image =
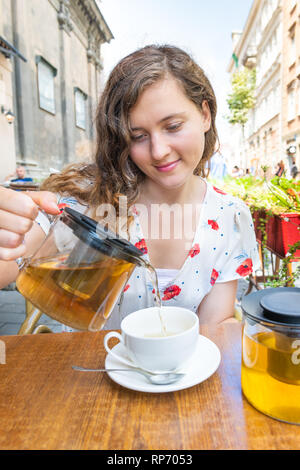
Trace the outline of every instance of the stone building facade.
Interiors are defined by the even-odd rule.
[[[13,89],[13,82],[12,78],[13,70],[13,59],[15,56],[16,60],[24,60],[26,63],[26,59],[4,38],[10,35],[10,29],[4,22],[4,11],[8,21],[10,18],[10,10],[7,10],[9,5],[7,0],[0,0],[0,141],[1,145],[0,156],[0,183],[6,175],[13,173],[16,165],[15,136],[15,125],[7,120],[7,113],[13,113],[14,108]]]
[[[282,30],[283,14],[282,0],[254,0],[243,31],[239,35],[235,42],[233,51],[238,61],[238,67],[256,68],[256,81],[255,106],[249,113],[249,118],[244,130],[245,139],[242,144],[240,130],[235,126],[234,132],[236,136],[236,142],[233,159],[242,167],[251,169],[254,173],[258,174],[262,165],[267,165],[272,169],[282,157],[282,118],[281,114],[282,92],[282,70],[283,36]],[[232,74],[237,70],[236,63],[232,58],[228,71]]]
[[[14,123],[10,126],[6,125],[6,129],[13,127],[15,143],[9,146],[9,150],[3,158],[10,161],[14,152],[16,163],[25,165],[31,176],[41,179],[49,174],[49,168],[59,170],[68,163],[89,158],[91,154],[94,137],[93,121],[101,87],[101,44],[111,41],[113,36],[95,0],[0,0],[1,11],[0,20],[0,33],[26,58],[26,62],[16,57],[9,64],[11,79],[10,104],[16,117]],[[5,176],[0,168],[0,180]]]
[[[261,165],[268,165],[273,172],[280,159],[284,161],[288,176],[293,160],[300,169],[300,5],[298,0],[254,0],[243,32],[239,34],[233,48],[234,53],[239,59],[239,67],[256,67],[257,72],[256,93],[256,103],[254,108],[249,114],[249,119],[245,131],[246,137],[243,166],[248,167],[254,166],[258,171]],[[240,136],[238,129],[234,130],[237,137],[234,154],[235,160],[241,162],[240,153],[241,146],[238,140]],[[236,68],[232,59],[228,71],[232,74]]]
[[[13,110],[12,77],[12,65],[10,60],[2,53],[0,53],[0,131],[0,139],[1,143],[0,160],[0,182],[7,175],[13,173],[16,163],[15,150],[14,124],[9,124],[5,116],[5,112]]]
[[[295,0],[286,0],[284,3],[283,28],[283,39],[285,52],[282,57],[282,65],[283,69],[282,74],[282,137],[285,156],[288,166],[292,165],[294,158],[297,163],[298,169],[300,169],[300,8],[299,1]]]

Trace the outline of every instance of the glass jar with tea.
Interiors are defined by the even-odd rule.
[[[16,282],[19,292],[36,307],[46,314],[62,323],[79,330],[90,330],[94,331],[102,329],[114,307],[128,279],[136,266],[144,266],[143,253],[128,241],[119,237],[92,219],[70,208],[66,207],[51,225],[49,233],[45,240],[33,256],[24,260],[19,264],[20,272]]]
[[[243,329],[241,382],[244,395],[251,404],[260,411],[279,420],[295,424],[300,424],[300,288],[292,287],[285,288],[271,288],[258,291],[244,297],[242,301],[242,308],[245,320]]]

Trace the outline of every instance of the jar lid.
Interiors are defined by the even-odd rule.
[[[242,299],[241,306],[244,313],[254,320],[266,322],[284,326],[300,326],[300,288],[290,287],[284,287],[282,288],[270,288],[261,290],[247,295]]]
[[[136,264],[138,259],[142,257],[143,252],[137,248],[127,240],[120,237],[116,234],[89,217],[75,210],[68,207],[65,207],[61,215],[61,220],[72,229],[73,233],[83,242],[101,252],[107,255],[127,260]]]

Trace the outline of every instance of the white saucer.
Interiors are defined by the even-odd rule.
[[[145,377],[138,373],[128,372],[106,372],[113,381],[122,386],[129,389],[143,392],[154,393],[160,393],[171,392],[189,388],[204,381],[212,375],[217,369],[220,363],[221,355],[218,347],[210,340],[204,336],[199,335],[197,347],[194,355],[192,359],[182,372],[187,372],[185,376],[177,382],[169,385],[158,385],[150,384]],[[106,357],[105,365],[105,369],[125,367],[122,363],[112,356],[108,354]],[[120,355],[126,355],[124,346],[119,342],[113,349]]]

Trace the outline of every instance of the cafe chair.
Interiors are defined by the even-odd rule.
[[[18,335],[36,334],[41,333],[51,333],[53,332],[50,328],[45,325],[38,325],[38,322],[43,313],[29,302],[30,301],[26,300],[26,317],[19,330]]]
[[[43,333],[52,333],[51,329],[45,325],[37,325],[38,322],[43,313],[38,309],[33,306],[27,299],[26,302],[26,317],[18,332],[18,335],[34,334]],[[10,188],[19,191],[39,191],[39,183],[30,182],[28,183],[10,183]]]
[[[261,244],[258,244],[258,248],[260,261],[262,269],[260,275],[254,274],[249,274],[249,281],[248,288],[245,295],[248,295],[254,287],[257,291],[263,289],[266,282],[268,280],[270,281],[279,279],[280,264],[284,259],[285,257],[273,252],[268,249],[269,259],[269,266],[266,266],[265,257],[262,248]],[[287,272],[287,277],[285,287],[290,287],[294,286],[292,264],[293,260],[286,264]]]

